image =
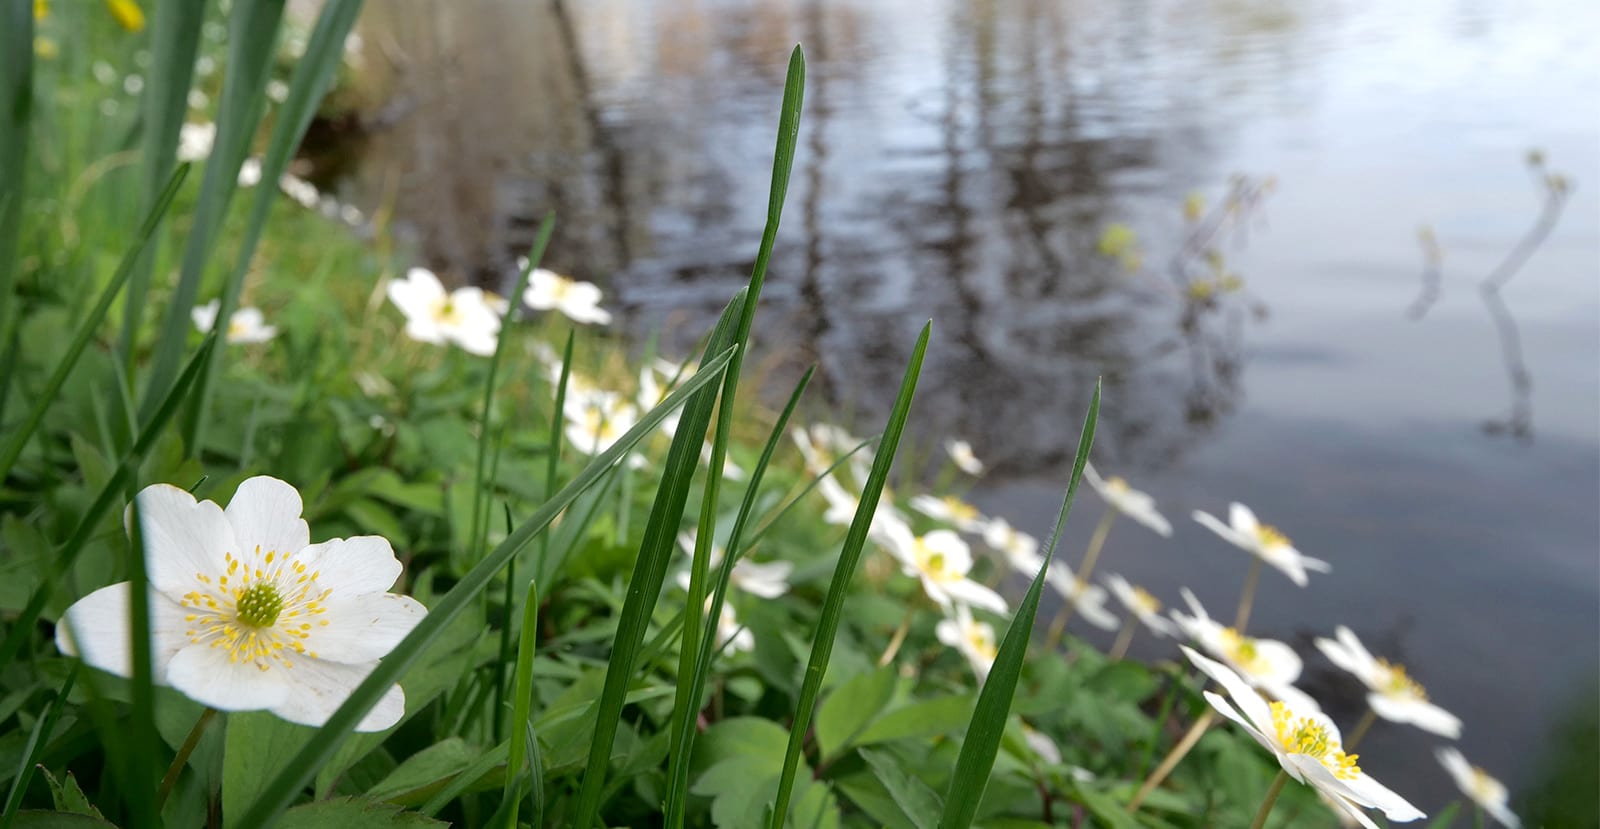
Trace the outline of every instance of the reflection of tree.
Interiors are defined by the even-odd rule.
[[[1507,434],[1522,440],[1532,440],[1532,376],[1526,363],[1518,324],[1500,292],[1516,276],[1558,223],[1571,190],[1571,183],[1566,176],[1546,170],[1542,153],[1530,153],[1528,161],[1535,183],[1543,196],[1542,207],[1532,226],[1479,285],[1479,293],[1494,326],[1510,388],[1510,411],[1504,419],[1492,418],[1483,424],[1484,431],[1492,435]],[[1406,311],[1411,319],[1420,320],[1438,299],[1441,290],[1443,254],[1431,229],[1425,226],[1419,236],[1425,259],[1420,295]]]

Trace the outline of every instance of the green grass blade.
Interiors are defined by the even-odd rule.
[[[571,825],[585,829],[594,825],[599,811],[612,747],[629,684],[673,552],[688,493],[717,397],[714,389],[696,397],[685,408],[668,451],[660,483],[646,523],[643,540],[629,583],[600,698],[596,725]],[[709,340],[706,351],[708,355],[732,343],[747,293],[742,288],[725,308]],[[686,626],[695,609],[685,613]]]
[[[539,602],[536,582],[530,581],[527,589],[515,671],[512,724],[514,733],[508,744],[508,761],[503,797],[508,809],[505,825],[510,829],[516,829],[523,783],[523,764],[531,755],[537,764],[538,750],[536,740],[520,739],[517,733],[531,727],[530,712],[534,690],[532,682],[532,672],[535,655],[536,635]],[[527,782],[537,792],[542,786],[542,776],[536,774]],[[542,796],[535,796],[536,802],[542,801]]]
[[[87,346],[149,243],[189,170],[189,165],[185,164],[176,169],[145,218],[132,245],[124,254],[113,276],[102,290],[95,305],[80,325],[69,346],[44,386],[37,394],[32,408],[19,425],[12,429],[0,451],[0,481],[6,477]]]
[[[261,185],[257,188],[233,271],[224,286],[216,319],[224,327],[237,307],[243,283],[278,192],[276,185],[296,152],[342,61],[345,42],[362,5],[362,0],[331,0],[323,5],[302,57],[297,61],[289,85],[288,95],[275,112],[275,124],[262,160]],[[186,445],[198,450],[204,439],[204,431],[209,419],[210,392],[226,350],[218,349],[203,375],[194,405],[189,410],[183,432]],[[242,152],[237,158],[226,156],[232,182],[243,159]],[[217,146],[223,146],[220,125]]]
[[[1045,554],[1044,563],[1008,627],[992,667],[979,695],[945,799],[944,810],[939,825],[943,829],[965,829],[971,825],[993,768],[1022,669],[1048,570],[1083,473],[1095,433],[1102,387],[1097,381],[1082,431],[1068,487]]]
[[[150,52],[153,62],[141,102],[143,132],[143,200],[146,205],[156,204],[174,166],[179,133],[188,112],[188,95],[193,78],[200,33],[205,11],[205,0],[161,0],[153,5]],[[140,256],[128,284],[120,346],[130,371],[136,352],[135,344],[145,305],[158,242]]]
[[[33,3],[22,0],[0,0],[0,88],[0,348],[11,342],[17,307],[13,297],[19,265],[16,244],[25,207],[26,158],[32,118],[34,39]]]
[[[804,740],[828,664],[843,611],[843,605],[867,539],[867,535],[901,439],[924,358],[932,325],[931,321],[923,327],[914,349],[844,544],[822,610],[800,692],[795,718],[790,730],[786,753],[770,823],[771,829],[781,829],[786,819]]]
[[[563,353],[560,373],[555,392],[554,408],[552,412],[546,459],[545,493],[554,493],[563,439],[564,409],[567,391],[571,375],[571,365],[576,332],[569,329]],[[549,585],[554,582],[553,573],[547,571],[550,539],[548,534],[541,536],[535,578]]]
[[[141,417],[148,417],[158,404],[160,392],[177,372],[191,325],[191,312],[200,289],[200,282],[237,185],[238,172],[260,120],[280,22],[285,6],[283,0],[234,0],[229,27],[226,72],[218,113],[216,137],[211,155],[206,162],[199,195],[180,268],[179,278],[160,330],[152,361]],[[262,190],[272,190],[276,179],[263,179]],[[219,312],[217,327],[225,330],[228,318]]]
[[[76,530],[44,570],[44,580],[30,597],[29,602],[13,621],[0,650],[0,672],[4,671],[26,642],[32,638],[34,626],[62,576],[71,568],[77,556],[97,530],[106,512],[132,480],[142,462],[173,417],[192,386],[208,351],[216,346],[217,337],[215,333],[206,338],[177,379],[160,405],[80,520]]]
[[[784,435],[789,420],[815,372],[815,365],[809,367],[797,384],[780,415],[749,478],[745,493],[725,547],[726,551],[705,614],[708,624],[698,643],[686,640],[684,652],[692,645],[698,648],[696,659],[689,667],[680,666],[678,679],[680,694],[674,709],[672,744],[669,759],[665,826],[683,826],[688,790],[689,759],[692,755],[695,735],[695,714],[702,699],[716,646],[718,620],[724,604],[733,568],[738,560],[743,531],[751,515],[763,476]]]
[[[17,816],[22,800],[31,781],[33,773],[40,760],[40,756],[49,740],[77,676],[79,665],[75,664],[70,669],[58,693],[52,701],[44,716],[38,719],[22,751],[22,763],[19,767],[6,800],[3,814],[0,818],[0,829],[10,829]]]
[[[703,363],[698,373],[643,417],[611,447],[592,460],[565,488],[555,494],[442,597],[409,635],[390,653],[264,789],[238,825],[245,827],[267,826],[284,810],[376,702],[420,657],[424,650],[490,583],[496,573],[534,537],[545,529],[576,497],[596,482],[672,411],[720,378],[733,353],[730,349]]]

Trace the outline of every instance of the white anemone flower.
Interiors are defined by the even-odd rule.
[[[1304,587],[1308,582],[1307,571],[1331,572],[1331,565],[1321,560],[1304,555],[1297,550],[1283,533],[1271,526],[1260,523],[1252,511],[1241,503],[1234,502],[1230,505],[1229,524],[1223,524],[1218,518],[1202,511],[1194,511],[1192,518],[1232,544],[1257,556],[1289,577],[1297,586]]]
[[[1408,675],[1404,667],[1373,656],[1348,627],[1340,626],[1336,629],[1336,639],[1317,638],[1315,644],[1329,660],[1361,681],[1370,691],[1367,699],[1372,711],[1378,716],[1390,721],[1410,724],[1434,734],[1453,739],[1459,738],[1462,724],[1459,719],[1430,701],[1421,685]]]
[[[996,517],[988,520],[983,527],[982,536],[985,544],[1003,555],[1014,569],[1030,578],[1034,577],[1044,565],[1044,558],[1039,552],[1039,541],[1031,535],[1015,529],[1003,518]]]
[[[387,287],[387,296],[407,318],[406,332],[412,339],[433,344],[453,343],[470,353],[485,356],[491,355],[497,346],[500,318],[489,305],[481,289],[467,287],[448,292],[435,274],[424,268],[412,267],[404,279],[391,280]]]
[[[976,476],[983,475],[986,466],[976,457],[969,442],[962,440],[947,440],[944,445],[947,454],[959,469],[970,475]]]
[[[212,151],[217,129],[214,122],[197,123],[189,122],[181,125],[175,159],[180,162],[197,162],[206,159]]]
[[[608,449],[630,429],[634,426],[638,418],[637,409],[617,395],[605,393],[573,396],[570,390],[565,409],[565,435],[569,443],[586,454],[597,455]]]
[[[262,177],[261,162],[259,158],[252,157],[244,160],[241,165],[237,178],[237,186],[243,188],[249,188],[257,186],[260,182]]]
[[[1046,575],[1048,583],[1074,608],[1076,613],[1094,626],[1103,630],[1114,631],[1120,628],[1120,621],[1106,607],[1108,593],[1103,587],[1087,583],[1078,578],[1065,566],[1055,562],[1049,569]]]
[[[230,315],[225,335],[225,341],[230,344],[250,344],[266,342],[274,338],[278,332],[275,326],[264,325],[264,316],[259,309],[252,307],[244,307],[237,310]],[[214,300],[203,305],[196,306],[191,309],[191,318],[197,329],[202,333],[209,333],[215,325],[220,309],[220,300]]]
[[[1111,592],[1128,611],[1153,632],[1161,636],[1173,636],[1178,632],[1172,622],[1160,616],[1161,602],[1141,587],[1132,584],[1119,574],[1110,574],[1104,580]]]
[[[529,274],[528,285],[523,296],[524,302],[530,307],[541,310],[556,310],[575,322],[583,324],[610,324],[612,317],[610,312],[599,307],[603,292],[593,283],[574,280],[543,268],[536,268]],[[519,261],[519,268],[526,268],[526,259]]]
[[[1520,829],[1521,821],[1508,807],[1509,794],[1505,785],[1478,767],[1472,766],[1455,747],[1447,747],[1436,750],[1437,758],[1453,779],[1460,790],[1480,808],[1498,822],[1509,829]]]
[[[860,496],[848,490],[830,475],[818,479],[817,490],[828,504],[822,518],[825,523],[841,526],[850,526],[860,505]],[[910,530],[906,517],[894,506],[893,493],[886,485],[881,493],[869,527],[870,535],[888,544],[899,535],[910,535]]]
[[[923,514],[956,527],[962,531],[978,533],[982,532],[987,521],[978,508],[954,495],[940,497],[924,494],[915,496],[910,501],[910,506]]]
[[[841,428],[830,424],[819,423],[803,428],[792,429],[790,434],[800,451],[808,471],[815,475],[823,474],[844,455],[861,445],[863,441]],[[857,480],[865,480],[874,457],[871,447],[863,447],[850,456],[849,468]]]
[[[788,580],[793,570],[793,564],[785,561],[763,563],[742,559],[735,563],[730,576],[730,585],[759,598],[775,599],[787,593],[790,587]],[[708,559],[708,572],[714,577],[721,566],[725,551],[722,545],[712,544]],[[693,556],[696,538],[694,533],[681,533],[678,537],[680,548],[688,555]],[[677,576],[677,582],[682,589],[688,590],[691,573],[684,571]]]
[[[944,619],[937,623],[935,633],[940,642],[955,649],[965,657],[973,669],[980,683],[985,680],[998,654],[998,644],[995,630],[991,624],[975,620],[967,606],[958,604],[954,608],[954,617]]]
[[[1187,615],[1176,609],[1170,610],[1170,616],[1184,635],[1233,670],[1252,686],[1277,699],[1285,701],[1296,710],[1321,710],[1315,700],[1294,685],[1303,671],[1303,662],[1293,648],[1280,641],[1243,636],[1231,627],[1226,627],[1210,618],[1191,591],[1184,587],[1180,592],[1193,615]]]
[[[964,604],[1002,614],[1007,612],[1006,602],[995,591],[969,578],[973,562],[970,549],[957,533],[947,530],[936,530],[917,537],[904,523],[889,523],[886,528],[889,551],[901,562],[904,574],[919,578],[926,594],[947,611],[955,604]]]
[[[388,541],[373,535],[311,543],[299,493],[286,482],[262,475],[242,482],[226,509],[164,483],[142,489],[136,499],[148,575],[153,678],[206,706],[225,711],[267,710],[291,722],[320,727],[376,665],[426,614],[426,608],[410,597],[388,593],[403,570]],[[94,590],[67,609],[55,631],[58,648],[96,668],[125,677],[132,673],[128,632],[130,585],[124,582]],[[393,685],[356,728],[376,732],[392,727],[405,712],[401,686]]]
[[[1327,796],[1336,808],[1369,829],[1377,829],[1377,825],[1364,810],[1377,808],[1391,822],[1410,822],[1426,816],[1406,800],[1364,773],[1356,763],[1357,756],[1343,752],[1339,728],[1321,711],[1297,709],[1282,701],[1269,703],[1242,678],[1227,667],[1184,646],[1183,652],[1194,664],[1225,689],[1227,697],[1206,690],[1205,697],[1217,711],[1243,728],[1253,739],[1273,754],[1284,771],[1292,778]]]
[[[731,605],[725,602],[719,615],[718,623],[717,644],[719,648],[725,648],[729,654],[754,650],[755,638],[749,629],[741,626]]]
[[[1084,477],[1100,497],[1112,508],[1165,537],[1170,537],[1172,533],[1170,522],[1156,510],[1153,498],[1148,494],[1130,487],[1126,480],[1116,476],[1102,479],[1091,464],[1085,465]]]
[[[1059,749],[1054,740],[1047,735],[1023,723],[1024,740],[1030,749],[1039,759],[1044,761],[1046,765],[1054,766],[1062,764],[1062,756]]]

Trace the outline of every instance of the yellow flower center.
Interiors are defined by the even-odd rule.
[[[1152,614],[1158,612],[1161,607],[1161,602],[1141,587],[1134,586],[1133,591],[1133,604],[1142,612]]]
[[[1224,628],[1220,634],[1222,649],[1242,672],[1252,675],[1259,675],[1266,672],[1269,666],[1261,655],[1254,639],[1240,635],[1234,628]]]
[[[1290,542],[1287,536],[1276,528],[1269,525],[1262,524],[1258,526],[1256,533],[1259,543],[1264,547],[1290,546]]]
[[[1404,666],[1391,663],[1379,657],[1377,662],[1382,680],[1381,689],[1384,694],[1394,697],[1407,697],[1419,700],[1426,700],[1427,696],[1425,691],[1419,683],[1408,675]]]
[[[552,297],[558,301],[567,297],[574,286],[574,282],[564,277],[558,276],[552,278],[550,292]]]
[[[997,655],[997,647],[992,636],[975,624],[967,633],[967,640],[973,652],[988,660],[994,660]]]
[[[1473,766],[1471,770],[1471,780],[1470,785],[1476,800],[1481,801],[1492,801],[1498,799],[1501,793],[1499,782],[1489,775],[1481,767]]]
[[[225,552],[226,571],[215,579],[204,573],[194,574],[199,588],[184,595],[179,604],[187,609],[185,635],[194,643],[228,650],[230,663],[252,662],[263,672],[276,663],[287,669],[293,666],[291,655],[318,656],[304,645],[315,625],[327,626],[327,619],[313,619],[326,613],[325,603],[332,589],[318,589],[317,579],[320,573],[295,560],[298,553],[264,552],[257,546],[251,563]]]
[[[1109,491],[1120,494],[1128,492],[1130,487],[1126,480],[1119,476],[1112,476],[1106,480],[1106,487]]]
[[[234,339],[243,336],[247,333],[246,328],[243,324],[235,319],[230,319],[227,330],[227,339]]]
[[[1338,741],[1334,739],[1323,725],[1308,717],[1295,718],[1292,711],[1281,702],[1273,702],[1270,707],[1276,738],[1281,748],[1288,753],[1301,754],[1316,758],[1340,780],[1351,780],[1362,773],[1357,763],[1358,755],[1343,753]]]
[[[434,314],[435,322],[442,325],[460,325],[464,320],[459,308],[454,303],[452,299],[447,297],[436,308]]]
[[[952,519],[959,521],[971,521],[977,519],[979,512],[975,507],[954,496],[946,496],[942,500]]]

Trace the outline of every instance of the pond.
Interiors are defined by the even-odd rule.
[[[919,446],[965,436],[993,469],[971,497],[987,510],[1042,536],[1053,517],[1093,378],[1105,377],[1105,401],[1095,460],[1153,493],[1178,529],[1171,542],[1126,523],[1113,531],[1101,571],[1119,571],[1171,602],[1187,584],[1216,612],[1234,605],[1248,561],[1187,518],[1241,500],[1334,568],[1302,590],[1268,573],[1251,629],[1293,642],[1309,662],[1306,686],[1348,727],[1363,704],[1310,643],[1346,623],[1381,654],[1404,661],[1440,704],[1465,719],[1462,752],[1525,793],[1540,786],[1566,718],[1593,715],[1600,631],[1600,120],[1599,6],[1584,0],[1499,4],[1445,0],[1328,2],[884,2],[396,2],[368,6],[361,134],[318,159],[348,201],[390,205],[424,259],[459,279],[502,283],[548,209],[560,217],[547,265],[604,285],[624,331],[686,349],[748,275],[764,218],[779,90],[790,46],[804,43],[809,67],[801,140],[752,360],[777,383],[817,361],[820,394],[870,434],[885,412],[919,326],[931,317],[935,332],[913,416]],[[1362,765],[1433,812],[1454,795],[1423,733],[1381,726],[1362,747]],[[1497,294],[1479,287],[1528,235],[1549,231]],[[1075,566],[1102,505],[1084,498],[1062,551]],[[1558,205],[1541,177],[1554,170],[1570,181]],[[1170,644],[1140,641],[1135,655],[1171,655]]]

